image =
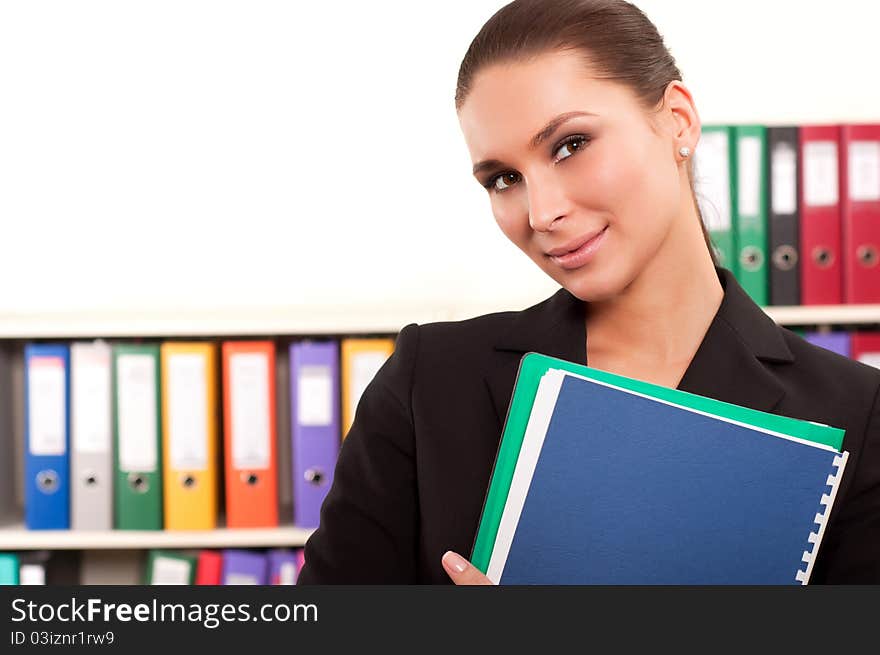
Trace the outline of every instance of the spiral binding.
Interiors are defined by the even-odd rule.
[[[810,533],[807,541],[812,545],[811,550],[803,551],[802,562],[807,564],[806,568],[796,572],[795,580],[803,585],[808,583],[829,517],[843,474],[849,453],[845,451],[835,457],[831,465],[836,469],[836,473],[827,477],[826,484],[829,488],[827,493],[823,493],[820,500],[820,505],[824,507],[821,512],[815,515],[814,522],[817,526],[817,530]]]

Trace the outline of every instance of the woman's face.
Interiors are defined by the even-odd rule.
[[[474,166],[474,176],[488,191],[495,219],[507,237],[551,277],[581,300],[596,301],[610,298],[624,291],[657,255],[682,208],[681,179],[674,123],[651,117],[627,86],[591,76],[580,53],[549,53],[527,62],[492,65],[478,72],[458,116]]]

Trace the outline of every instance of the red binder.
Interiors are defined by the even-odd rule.
[[[276,433],[275,345],[270,341],[227,341],[222,344],[223,374],[226,516],[226,527],[273,527],[278,525],[278,499]]]
[[[801,301],[804,305],[827,304],[838,304],[842,302],[841,229],[841,214],[839,166],[840,126],[805,126],[800,128],[801,180],[800,191],[801,213],[800,234],[801,270]]]
[[[203,550],[199,553],[197,563],[195,585],[220,585],[222,576],[222,555],[219,551]]]
[[[880,303],[880,124],[867,125],[849,125],[841,127],[841,162],[843,265],[844,299],[847,303]]]
[[[851,343],[851,357],[856,360],[878,368],[880,368],[880,332],[857,332],[852,334]]]

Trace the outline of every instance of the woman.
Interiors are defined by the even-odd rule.
[[[774,324],[744,293],[730,273],[716,266],[694,197],[692,161],[701,133],[695,104],[657,30],[637,8],[621,0],[516,0],[491,17],[474,40],[461,65],[455,102],[477,181],[487,189],[495,218],[505,235],[563,288],[549,299],[524,311],[492,314],[465,321],[406,326],[399,335],[395,352],[362,396],[354,423],[341,451],[332,488],[322,508],[321,525],[307,542],[300,583],[487,583],[486,578],[466,561],[474,538],[520,356],[531,350],[620,374],[758,409],[843,427],[850,459],[811,582],[880,582],[880,372],[815,347]]]

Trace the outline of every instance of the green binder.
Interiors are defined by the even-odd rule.
[[[159,550],[149,550],[145,576],[145,585],[171,585],[175,584],[190,585],[194,584],[197,561],[197,557],[173,551]]]
[[[115,480],[114,501],[115,528],[120,529],[160,530],[163,526],[162,500],[161,405],[159,345],[155,344],[114,344],[113,349],[113,416]]]
[[[768,211],[767,196],[768,180],[767,129],[762,126],[751,125],[734,127],[736,150],[737,172],[736,177],[737,183],[736,216],[734,220],[738,250],[738,280],[743,288],[757,304],[765,307],[768,303],[769,272],[768,259]]]
[[[13,553],[0,553],[0,585],[19,585],[19,559],[17,555]]]
[[[734,131],[731,126],[710,125],[702,127],[702,135],[695,154],[696,181],[701,214],[714,246],[719,264],[738,277],[738,250],[736,242],[736,149],[734,145]]]
[[[472,563],[483,572],[487,570],[509,488],[541,377],[550,369],[559,369],[601,382],[607,383],[676,405],[700,411],[800,439],[829,446],[839,451],[843,441],[844,431],[833,427],[763,412],[686,392],[628,378],[536,353],[527,353],[521,359],[513,395],[510,403],[471,558]]]

